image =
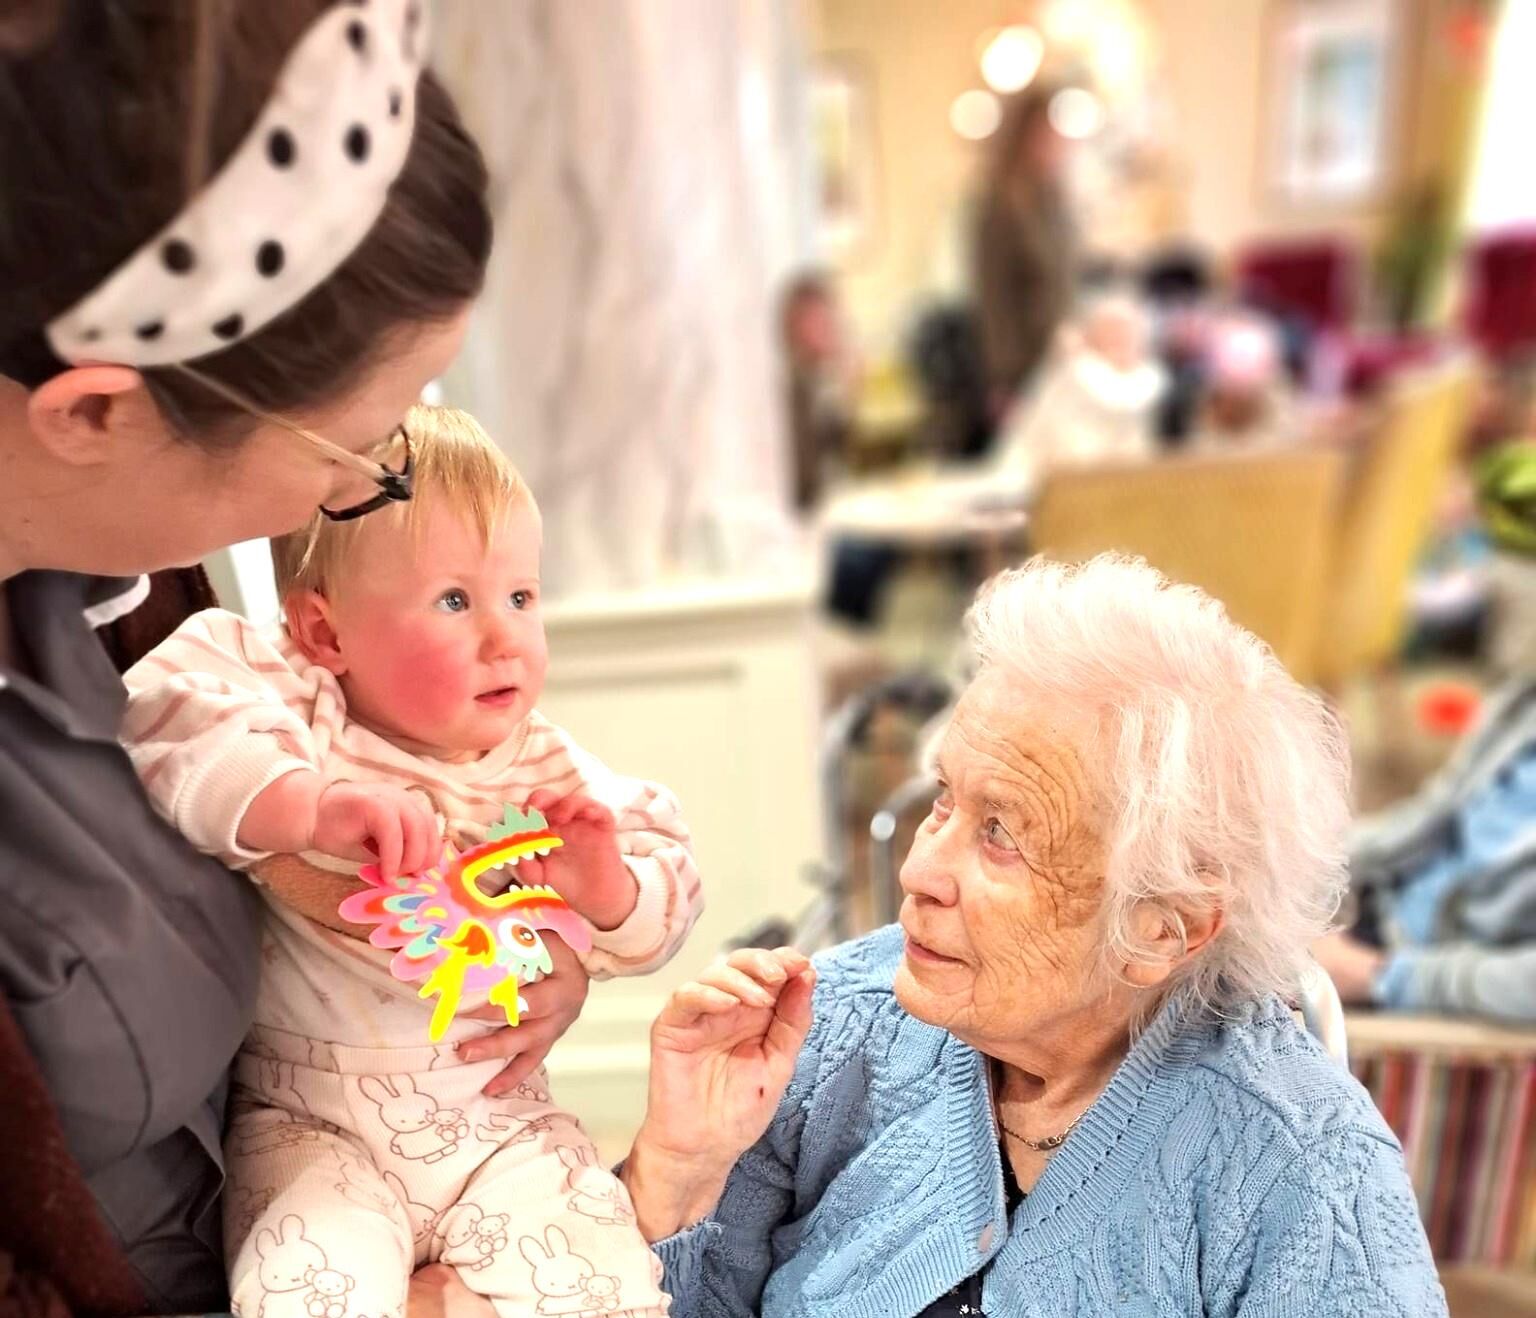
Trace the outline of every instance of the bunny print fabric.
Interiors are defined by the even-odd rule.
[[[318,1061],[309,1039],[259,1027],[238,1062],[226,1158],[225,1235],[236,1318],[403,1318],[408,1276],[427,1261],[448,1264],[505,1316],[587,1315],[591,1318],[639,1318],[667,1314],[669,1300],[659,1289],[660,1266],[637,1230],[626,1190],[604,1167],[575,1118],[552,1105],[542,1071],[510,1095],[490,1100],[478,1091],[501,1063],[458,1064],[446,1047],[359,1049],[327,1045]]]

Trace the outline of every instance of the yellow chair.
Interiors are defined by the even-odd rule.
[[[1352,678],[1388,666],[1401,644],[1412,574],[1432,529],[1436,502],[1442,495],[1466,423],[1475,373],[1469,360],[1458,358],[1438,366],[1406,374],[1393,389],[1382,424],[1367,446],[1347,486],[1336,551],[1335,586],[1325,614],[1315,669],[1324,685],[1337,692]]]
[[[1139,555],[1174,580],[1198,586],[1223,603],[1234,620],[1266,641],[1299,681],[1312,682],[1318,627],[1327,593],[1345,465],[1342,455],[1326,449],[1301,449],[1168,459],[1146,464],[1066,469],[1048,476],[1030,521],[1032,548],[1051,557],[1076,562],[1112,550]]]

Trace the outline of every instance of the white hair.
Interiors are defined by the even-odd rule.
[[[1140,1021],[1171,995],[1193,1010],[1224,1012],[1268,993],[1294,996],[1313,939],[1328,931],[1346,884],[1349,761],[1343,729],[1318,695],[1295,682],[1263,642],[1231,621],[1220,605],[1195,587],[1173,584],[1141,560],[1105,554],[1075,567],[1038,559],[996,577],[984,586],[966,618],[980,668],[1004,667],[1030,690],[1084,710],[1099,731],[1097,743],[1086,750],[1108,822],[1102,943],[1107,965],[1143,962],[1156,955],[1137,934],[1138,914],[1149,906],[1183,939],[1182,912],[1220,910],[1224,919],[1217,936],[1173,971],[1160,992],[1143,1003]]]

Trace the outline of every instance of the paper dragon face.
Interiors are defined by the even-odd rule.
[[[509,806],[483,842],[460,853],[447,843],[438,864],[420,873],[383,881],[376,866],[365,866],[358,874],[371,888],[348,897],[339,908],[340,917],[353,923],[375,925],[369,940],[376,947],[397,949],[390,971],[401,982],[425,981],[419,995],[436,998],[429,1036],[439,1042],[466,993],[488,992],[489,1000],[503,1008],[509,1024],[516,1026],[526,1008],[517,989],[552,972],[554,964],[539,930],[552,930],[580,954],[591,950],[591,930],[556,892],[546,886],[523,886],[515,880],[516,865],[530,855],[545,856],[563,844],[539,811],[524,813]],[[487,895],[477,882],[483,874],[505,869],[513,884],[497,895]]]

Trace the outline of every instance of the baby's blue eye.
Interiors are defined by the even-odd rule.
[[[470,601],[467,593],[460,589],[455,588],[445,592],[437,601],[437,607],[448,613],[460,613],[466,611],[470,606]]]
[[[531,591],[519,590],[514,592],[508,597],[513,608],[520,611],[526,609],[532,602]]]

